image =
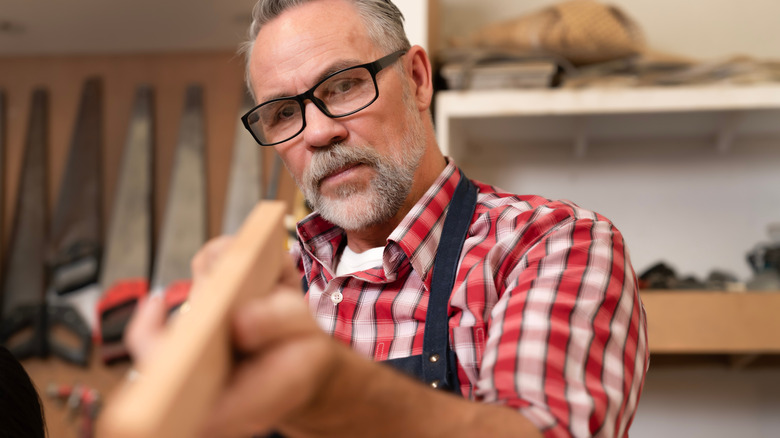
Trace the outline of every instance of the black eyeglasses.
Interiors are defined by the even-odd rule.
[[[304,101],[309,100],[328,117],[333,118],[345,117],[363,110],[375,101],[379,95],[376,74],[399,59],[407,51],[399,50],[373,62],[347,68],[329,75],[304,93],[294,96],[275,99],[262,103],[246,113],[241,119],[245,127],[261,146],[271,146],[290,140],[302,132],[306,126]]]

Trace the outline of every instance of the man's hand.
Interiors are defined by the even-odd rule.
[[[237,310],[232,324],[233,340],[236,348],[247,356],[238,362],[225,389],[218,400],[203,436],[247,436],[268,431],[295,416],[314,402],[332,376],[339,363],[339,354],[344,347],[338,345],[317,326],[308,309],[300,284],[299,274],[289,259],[286,259],[278,286],[269,295],[254,299]]]
[[[251,300],[235,312],[231,321],[232,341],[236,349],[245,355],[245,359],[238,362],[207,423],[204,436],[236,437],[252,435],[273,428],[313,401],[323,382],[327,382],[336,361],[337,351],[349,352],[320,330],[309,312],[300,283],[300,275],[287,255],[279,254],[283,259],[283,269],[277,285],[269,295]],[[162,296],[151,296],[140,304],[127,329],[125,340],[135,364],[148,360],[157,341],[165,328],[167,310]],[[232,236],[221,236],[206,243],[193,258],[191,265],[194,284],[210,273],[219,257],[225,252],[233,240]]]
[[[266,433],[275,429],[289,436],[312,436],[329,437],[352,436],[391,437],[405,436],[426,437],[444,436],[457,437],[489,436],[494,437],[540,437],[539,431],[522,415],[509,408],[472,402],[443,391],[435,390],[390,368],[360,356],[322,331],[312,317],[301,288],[299,274],[291,262],[285,260],[280,282],[270,295],[254,299],[236,311],[232,324],[233,345],[245,355],[236,365],[208,420],[202,437],[244,437]]]
[[[235,311],[230,321],[233,346],[243,355],[234,367],[208,418],[204,420],[203,437],[247,437],[276,429],[291,436],[358,436],[389,437],[406,436],[429,437],[446,435],[454,438],[477,436],[506,437],[539,437],[539,431],[524,417],[512,409],[473,402],[433,389],[382,365],[361,357],[320,330],[310,313],[300,285],[300,275],[289,258],[284,257],[283,268],[278,283],[270,294],[250,300]],[[162,299],[147,299],[133,319],[126,338],[135,360],[146,360],[163,328],[166,310]],[[192,262],[194,281],[207,274],[231,240],[219,237],[204,246]]]

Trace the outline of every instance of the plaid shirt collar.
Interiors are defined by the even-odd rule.
[[[425,284],[426,288],[430,290],[430,275],[439,243],[447,209],[460,178],[461,172],[450,158],[448,164],[429,189],[407,214],[398,226],[388,237],[383,256],[383,267],[353,274],[364,281],[377,283],[394,281],[409,263]],[[342,246],[346,244],[346,235],[344,230],[327,221],[315,212],[303,219],[297,226],[297,231],[307,276],[311,275],[312,264],[317,263],[321,266],[327,281],[333,279],[334,261]]]

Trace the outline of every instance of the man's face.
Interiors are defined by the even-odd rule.
[[[346,229],[356,230],[379,224],[393,217],[409,194],[415,173],[425,148],[424,134],[421,116],[414,102],[406,77],[391,65],[377,74],[379,98],[369,107],[353,115],[337,119],[328,118],[309,101],[305,109],[306,129],[294,138],[275,147],[310,204],[328,220]],[[354,6],[342,0],[320,0],[290,9],[263,27],[255,42],[250,61],[250,76],[257,102],[263,102],[277,97],[296,95],[307,90],[328,74],[343,68],[374,61],[387,54],[372,43]],[[403,63],[406,58],[402,57],[396,63]]]

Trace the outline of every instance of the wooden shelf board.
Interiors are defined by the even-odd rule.
[[[780,292],[760,292],[732,293],[712,291],[646,291],[640,293],[647,313],[649,344],[652,353],[673,354],[780,354]]]

